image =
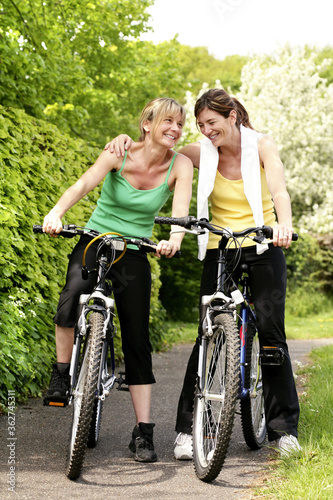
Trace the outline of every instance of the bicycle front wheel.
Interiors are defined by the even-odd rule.
[[[222,468],[231,438],[239,385],[239,351],[240,347],[238,330],[231,314],[224,313],[217,316],[214,321],[215,330],[212,336],[207,342],[203,363],[205,369],[200,390],[198,379],[195,396],[193,420],[193,451],[194,465],[198,478],[206,482],[210,482],[217,477]]]
[[[244,438],[249,448],[254,450],[260,448],[264,445],[266,436],[266,423],[264,407],[264,399],[261,367],[259,361],[260,348],[259,344],[258,333],[254,325],[249,325],[247,335],[245,371],[244,382],[245,388],[249,388],[249,396],[245,399],[241,399],[241,419]]]
[[[99,437],[101,426],[101,422],[103,407],[104,400],[99,397],[96,397],[94,403],[91,422],[87,444],[88,448],[94,448],[97,444]],[[98,387],[97,396],[101,396],[103,391],[102,388],[102,383],[103,377],[107,372],[107,366],[108,344],[104,342],[102,353],[102,358],[101,366],[98,383]]]
[[[68,478],[73,480],[78,478],[81,472],[85,454],[95,401],[103,342],[103,335],[104,319],[103,315],[97,312],[92,312],[89,317],[89,336],[86,348],[84,353],[76,386],[73,392],[73,413],[66,470],[66,474]]]

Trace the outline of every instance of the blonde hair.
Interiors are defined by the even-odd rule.
[[[139,141],[143,141],[145,138],[146,132],[144,129],[144,124],[148,121],[152,123],[154,130],[159,125],[166,116],[174,116],[181,112],[181,120],[184,126],[186,119],[186,112],[183,106],[178,103],[178,102],[171,98],[155,98],[148,103],[143,110],[141,114],[140,119],[139,125],[141,134],[139,140]]]

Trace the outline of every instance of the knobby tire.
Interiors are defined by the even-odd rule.
[[[92,448],[96,447],[99,437],[101,426],[101,422],[104,400],[100,398],[95,398],[94,405],[91,422],[87,444],[87,448]],[[100,397],[103,393],[102,385],[103,379],[107,373],[107,365],[108,347],[108,343],[104,344],[102,354],[102,361],[100,364],[100,370],[98,382],[98,394]]]
[[[89,324],[90,326],[88,342],[81,366],[75,393],[73,399],[73,414],[71,431],[70,436],[69,449],[66,468],[66,474],[69,479],[73,480],[78,478],[81,472],[83,464],[95,401],[103,342],[103,333],[104,319],[103,315],[97,312],[92,312],[89,317]]]
[[[249,324],[247,334],[244,386],[249,389],[249,397],[245,399],[241,399],[241,419],[244,438],[249,448],[254,450],[259,449],[264,445],[266,436],[266,423],[264,407],[264,399],[261,368],[259,361],[259,357],[260,349],[258,335],[255,325]],[[250,394],[254,392],[254,388],[257,383],[256,397],[250,397]]]
[[[203,390],[201,394],[197,383],[194,405],[193,422],[193,454],[195,471],[199,479],[205,482],[209,482],[215,479],[221,471],[228,449],[232,432],[237,399],[240,373],[239,366],[239,354],[240,344],[237,326],[231,314],[225,313],[215,317],[214,322],[215,330],[207,345],[205,357],[206,361],[206,368],[204,376]]]

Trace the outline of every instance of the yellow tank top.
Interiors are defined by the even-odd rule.
[[[243,183],[243,179],[237,180],[230,180],[223,177],[217,169],[217,171],[213,190],[209,198],[211,205],[211,222],[225,228],[228,227],[235,231],[240,231],[247,228],[256,226],[251,208],[244,193]],[[262,200],[264,220],[265,225],[276,226],[276,220],[273,202],[268,188],[264,169],[260,166]],[[209,235],[208,249],[212,249],[217,248],[220,237],[211,233]],[[241,246],[250,246],[256,243],[247,238]]]

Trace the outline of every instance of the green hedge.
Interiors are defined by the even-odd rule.
[[[0,403],[5,404],[8,390],[16,390],[17,398],[38,395],[49,382],[50,365],[55,356],[54,327],[52,319],[56,308],[59,293],[64,283],[68,257],[76,241],[60,238],[52,239],[45,235],[36,236],[32,232],[32,225],[42,223],[44,216],[54,205],[59,197],[94,161],[99,153],[97,149],[61,133],[56,127],[28,116],[22,110],[0,107],[0,350],[2,357],[0,368]],[[158,300],[159,286],[159,266],[156,259],[152,261],[153,284],[151,326],[153,349],[160,349],[164,344],[162,323],[164,311]],[[69,223],[84,224],[94,207],[99,194],[99,188],[97,188],[67,213],[64,222]],[[120,339],[116,344],[118,361],[122,356]]]

